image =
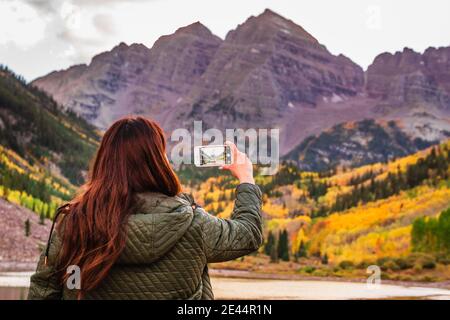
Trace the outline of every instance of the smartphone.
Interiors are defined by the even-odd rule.
[[[226,145],[209,145],[207,146],[198,146],[194,147],[194,164],[198,167],[210,167],[226,165],[232,164],[232,155],[231,148]]]

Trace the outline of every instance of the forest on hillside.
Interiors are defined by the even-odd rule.
[[[257,255],[229,263],[220,264],[220,268],[244,269],[248,268],[261,272],[288,272],[319,276],[351,276],[363,274],[368,265],[377,264],[385,271],[386,277],[403,280],[427,280],[432,281],[450,278],[450,227],[448,220],[450,201],[450,141],[409,156],[383,163],[377,163],[356,168],[342,167],[322,172],[306,172],[289,163],[284,163],[275,176],[257,176],[256,180],[263,191],[263,213],[265,220],[265,244]],[[229,176],[217,176],[213,169],[200,178],[194,168],[181,168],[180,176],[208,212],[226,218],[231,214],[233,193],[237,181]]]
[[[32,164],[43,164],[49,167],[54,164],[65,178],[75,185],[84,182],[84,175],[89,161],[97,148],[100,135],[93,126],[70,111],[64,111],[48,94],[25,82],[23,78],[0,64],[0,145],[12,150]]]
[[[0,196],[10,202],[18,204],[35,212],[39,215],[42,224],[45,219],[51,219],[59,205],[71,198],[79,185],[84,182],[89,162],[97,148],[100,137],[100,133],[92,126],[72,112],[65,110],[60,106],[46,93],[27,83],[21,76],[16,74],[5,66],[0,65]]]

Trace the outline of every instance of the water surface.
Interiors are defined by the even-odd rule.
[[[216,277],[212,276],[211,279],[214,292],[216,299],[392,299],[401,298],[424,299],[443,299],[450,300],[450,290],[434,288],[418,287],[411,287],[398,285],[382,284],[378,286],[373,285],[369,286],[365,283],[331,281],[281,280],[254,279],[242,278],[232,278]],[[9,272],[7,273],[0,273],[0,300],[8,299],[18,300],[26,298],[29,284],[29,278],[33,272]]]

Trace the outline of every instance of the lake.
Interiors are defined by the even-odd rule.
[[[211,280],[216,299],[311,299],[315,300],[324,299],[396,299],[402,298],[421,299],[441,299],[450,300],[450,290],[436,288],[418,287],[411,287],[399,285],[383,284],[376,286],[369,286],[365,283],[329,281],[297,280],[279,280],[213,277],[212,275]],[[9,272],[7,273],[0,273],[0,300],[9,299],[19,300],[26,298],[31,272]]]

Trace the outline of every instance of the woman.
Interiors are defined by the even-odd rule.
[[[234,156],[233,164],[222,168],[230,171],[241,182],[236,189],[236,198],[231,219],[220,219],[209,214],[195,204],[189,196],[181,193],[180,183],[166,156],[166,145],[163,131],[155,122],[141,117],[130,117],[114,122],[103,137],[87,182],[81,189],[81,193],[58,211],[54,233],[53,226],[47,247],[40,259],[36,272],[31,278],[29,299],[213,299],[207,264],[235,259],[257,250],[262,242],[261,191],[254,183],[252,165],[247,157],[231,144]],[[77,288],[76,269],[72,266],[78,267],[81,287]],[[75,270],[73,275],[68,271]]]

